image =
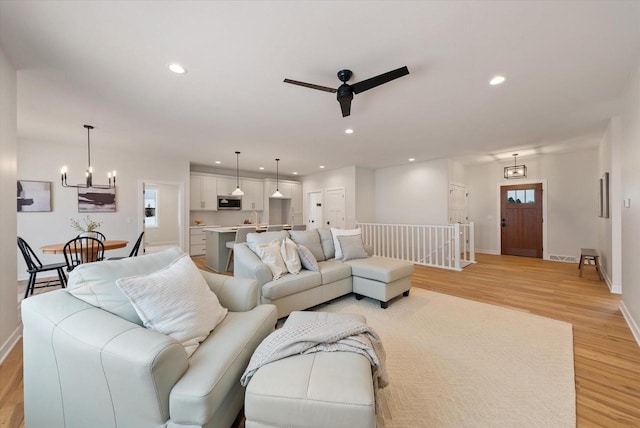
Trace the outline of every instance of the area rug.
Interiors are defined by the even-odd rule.
[[[357,302],[352,295],[315,308],[320,311],[354,313],[362,314],[381,337],[387,353],[387,367],[390,378],[390,386],[380,391],[379,426],[398,427],[576,427],[572,324],[562,322],[518,311],[413,288],[409,297],[394,299],[386,310],[380,308],[379,303],[366,298]]]

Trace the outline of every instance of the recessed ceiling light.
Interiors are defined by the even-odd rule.
[[[183,74],[186,73],[186,69],[179,64],[175,63],[171,63],[173,64],[169,64],[168,68],[175,73],[179,74]]]
[[[214,162],[217,164],[221,164],[222,162],[218,160]]]
[[[295,171],[291,174],[295,175],[298,175],[298,172]]]
[[[410,162],[414,162],[415,160],[415,158],[409,158],[408,161]]]
[[[496,75],[490,81],[490,85],[498,85],[502,83],[506,80],[504,76]]]
[[[325,167],[326,166],[322,165],[318,167],[321,169],[324,169]]]
[[[259,167],[259,170],[263,170],[266,168],[262,167]]]
[[[353,134],[354,132],[354,130],[350,128],[348,129],[346,129],[345,132],[347,134]]]

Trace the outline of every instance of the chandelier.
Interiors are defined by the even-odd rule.
[[[116,187],[116,172],[115,170],[108,172],[108,185],[104,185],[94,184],[92,180],[92,172],[90,149],[90,130],[95,128],[93,126],[84,124],[84,126],[87,130],[87,139],[88,165],[85,172],[86,180],[86,184],[70,185],[67,182],[67,167],[63,166],[61,169],[61,183],[63,187],[78,188],[89,188],[108,189]]]
[[[516,165],[516,159],[518,155],[517,153],[512,155],[514,158],[514,166],[504,167],[504,178],[507,179],[526,178],[527,174],[527,170],[526,165]]]

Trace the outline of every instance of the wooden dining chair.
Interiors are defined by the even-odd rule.
[[[77,266],[81,264],[104,260],[104,253],[105,251],[103,242],[96,238],[86,237],[76,237],[65,244],[63,251],[66,263],[67,269],[70,272]]]
[[[57,286],[66,287],[66,276],[64,272],[64,268],[67,264],[63,262],[51,264],[43,265],[31,247],[21,237],[17,237],[17,244],[24,258],[29,276],[24,298],[26,298],[33,294],[35,288],[43,288]],[[57,279],[51,279],[51,277],[37,281],[37,276],[39,273],[56,270],[57,274]]]
[[[130,253],[128,257],[111,257],[107,259],[110,260],[118,260],[130,257],[136,257],[138,254],[141,244],[143,238],[144,232],[142,232],[139,236]]]
[[[233,248],[236,243],[241,243],[246,242],[246,238],[248,233],[256,233],[256,226],[250,227],[239,227],[236,232],[235,240],[226,242],[226,246],[229,250],[225,271],[228,271],[230,265],[233,258]]]
[[[102,233],[98,231],[92,231],[90,232],[84,232],[80,233],[77,237],[87,236],[89,237],[93,237],[101,241],[105,241],[106,240],[106,236]]]

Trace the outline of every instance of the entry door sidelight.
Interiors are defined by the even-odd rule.
[[[542,231],[542,183],[507,186],[501,186],[501,254],[541,258],[543,254]]]

